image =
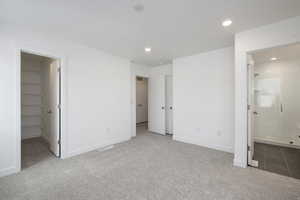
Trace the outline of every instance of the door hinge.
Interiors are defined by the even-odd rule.
[[[251,109],[251,105],[247,105],[247,109],[250,110]]]
[[[61,104],[58,104],[57,107],[59,109],[61,109]]]
[[[58,142],[59,146],[61,143],[61,141],[59,139]]]
[[[61,67],[58,67],[57,70],[60,74],[61,71]]]
[[[250,146],[247,146],[247,150],[250,151]]]

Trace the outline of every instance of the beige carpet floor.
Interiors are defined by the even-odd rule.
[[[32,149],[28,144],[23,147],[23,169],[21,173],[0,178],[0,200],[121,200],[125,199],[132,200],[215,200],[246,200],[250,199],[257,200],[300,200],[300,180],[252,168],[243,169],[232,166],[233,155],[228,153],[218,151],[194,145],[173,141],[170,136],[162,136],[150,133],[139,127],[137,137],[127,142],[117,145],[112,149],[103,152],[94,151],[68,159],[63,160],[57,159],[49,154],[45,148],[40,148],[41,144],[32,144]]]

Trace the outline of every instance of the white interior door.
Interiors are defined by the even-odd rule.
[[[149,89],[148,95],[148,99],[149,99],[148,103],[149,107],[148,112],[148,125],[149,131],[165,135],[165,128],[166,124],[165,117],[165,76],[163,75],[152,75],[148,80],[148,91]]]
[[[169,134],[173,134],[173,90],[172,86],[173,81],[172,76],[166,76],[166,92],[165,90],[166,96],[166,132]]]
[[[58,70],[59,66],[59,61],[57,60],[53,60],[50,65],[49,76],[49,93],[48,97],[49,99],[48,112],[49,118],[48,116],[49,122],[49,141],[50,149],[55,155],[59,157],[60,151],[59,139],[60,125],[60,107],[59,109],[60,101],[60,91],[59,93],[60,87],[60,74]]]

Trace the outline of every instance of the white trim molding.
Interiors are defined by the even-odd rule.
[[[122,143],[131,140],[131,137],[128,138],[120,140],[116,140],[111,144],[99,144],[91,146],[87,146],[83,148],[80,148],[69,153],[66,157],[67,158],[75,156],[92,151],[94,151],[98,150],[102,151],[106,150],[111,149],[116,145],[120,143]]]
[[[14,166],[12,167],[11,167],[3,169],[0,170],[0,177],[2,177],[12,174],[19,172],[19,169]]]
[[[255,136],[254,141],[258,143],[262,143],[267,144],[280,146],[285,147],[291,148],[300,149],[300,146],[298,145],[289,144],[288,142],[280,141],[279,141],[275,139],[271,139],[261,138],[256,137]]]
[[[174,135],[173,138],[173,140],[180,142],[186,143],[188,144],[192,144],[207,148],[213,149],[215,150],[227,152],[229,153],[233,153],[233,148],[229,146],[213,145],[212,145],[205,143],[198,143],[191,139],[185,138],[183,137],[179,137]]]

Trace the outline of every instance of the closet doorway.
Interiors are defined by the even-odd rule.
[[[21,169],[25,169],[37,164],[42,161],[48,159],[53,159],[61,157],[61,86],[60,59],[38,55],[21,51],[20,67],[21,81],[21,95],[20,93],[21,101]]]
[[[136,79],[136,124],[137,134],[141,134],[145,133],[148,128],[148,78],[139,76],[137,76]]]

